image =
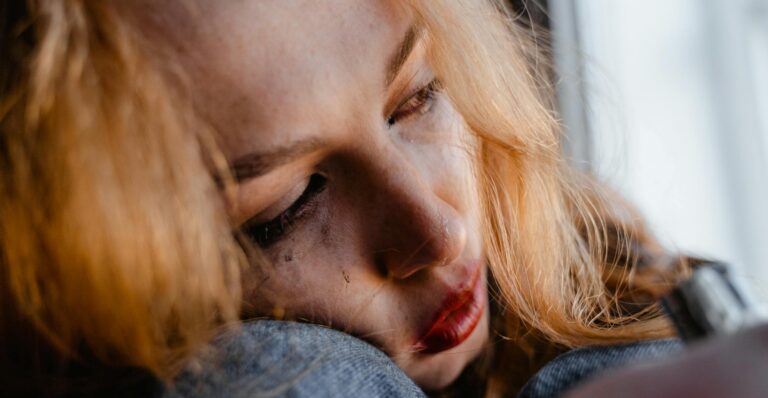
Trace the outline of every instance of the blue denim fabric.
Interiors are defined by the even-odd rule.
[[[677,340],[659,340],[625,345],[579,348],[560,355],[546,365],[531,379],[527,383],[519,393],[517,398],[543,398],[556,397],[579,384],[604,372],[620,367],[661,358],[676,353],[682,349],[682,344]]]
[[[179,377],[173,388],[164,393],[164,398],[266,397],[425,397],[424,393],[382,352],[356,338],[325,327],[291,322],[257,321],[244,324],[238,333],[219,338],[211,355],[201,363],[191,367]]]
[[[192,366],[179,377],[173,387],[161,394],[163,398],[263,397],[425,397],[424,393],[382,352],[362,341],[346,334],[320,326],[290,322],[257,321],[244,324],[239,332],[220,337],[214,344],[215,348],[206,359]],[[682,345],[674,339],[615,346],[582,348],[562,354],[542,368],[522,389],[517,398],[556,397],[580,383],[603,372],[619,367],[663,357],[679,351]]]

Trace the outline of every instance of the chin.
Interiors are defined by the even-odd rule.
[[[414,377],[414,382],[421,388],[426,391],[438,391],[451,385],[459,377],[461,373],[471,361],[455,360],[449,360],[447,361],[443,361],[439,368],[432,372],[427,372]]]
[[[442,352],[431,354],[415,354],[403,364],[398,363],[408,376],[420,387],[426,391],[434,391],[442,389],[452,384],[471,361],[478,357],[483,350],[488,339],[489,327],[489,315],[487,309],[475,329],[465,341],[455,347]]]

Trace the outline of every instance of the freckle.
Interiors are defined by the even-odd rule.
[[[322,242],[324,246],[329,247],[331,244],[330,228],[330,224],[326,222],[322,225],[320,230],[321,238],[321,242]]]

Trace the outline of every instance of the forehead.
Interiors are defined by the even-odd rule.
[[[192,75],[192,83],[201,108],[217,129],[227,135],[224,151],[236,152],[245,145],[254,145],[253,131],[273,132],[279,130],[280,134],[261,134],[259,145],[277,145],[291,137],[324,128],[323,121],[354,112],[354,107],[384,90],[387,61],[410,24],[407,14],[394,1],[372,0],[236,0],[228,1],[200,0],[183,10],[177,6],[168,6],[163,10],[175,26],[168,26],[182,50],[183,60]]]

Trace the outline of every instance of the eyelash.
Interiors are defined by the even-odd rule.
[[[395,111],[387,120],[387,125],[390,127],[398,122],[415,114],[425,114],[430,110],[434,100],[435,95],[440,89],[440,81],[434,78],[432,81],[407,98],[404,102],[401,103]]]
[[[304,191],[286,210],[272,220],[261,223],[246,222],[241,228],[242,232],[253,242],[263,248],[267,248],[278,241],[291,231],[297,221],[312,213],[316,205],[317,196],[324,191],[327,185],[327,178],[319,174],[313,174],[310,179]],[[440,88],[440,83],[436,78],[421,88],[400,104],[395,112],[386,120],[389,127],[402,120],[416,114],[424,114],[430,111],[436,93]]]
[[[305,189],[302,193],[288,208],[275,218],[269,221],[261,223],[257,223],[247,222],[241,227],[241,231],[251,240],[262,248],[266,248],[275,243],[292,230],[297,221],[311,214],[316,209],[316,200],[319,194],[323,192],[327,186],[327,178],[319,174],[314,174],[310,178]]]

